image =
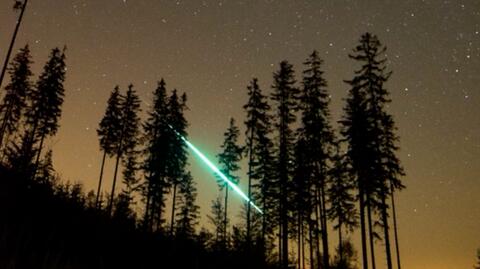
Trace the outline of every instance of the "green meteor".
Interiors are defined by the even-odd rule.
[[[256,206],[250,198],[236,185],[215,166],[206,156],[202,153],[191,143],[189,141],[170,126],[170,127],[185,143],[209,168],[222,179],[236,192],[247,202],[253,207],[261,214],[263,214],[262,210],[257,206]]]

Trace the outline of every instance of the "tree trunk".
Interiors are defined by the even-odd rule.
[[[396,211],[395,207],[394,190],[392,184],[391,187],[391,199],[392,207],[393,221],[394,229],[395,245],[396,249],[397,265],[397,269],[401,269],[400,257],[399,244],[397,230]]]
[[[108,208],[108,215],[111,216],[112,212],[114,195],[116,183],[117,177],[118,168],[120,159],[120,149],[117,154],[115,167],[113,180],[109,203]]]
[[[326,203],[324,188],[323,183],[320,189],[321,209],[321,215],[320,213],[322,224],[322,241],[324,253],[323,254],[323,258],[324,268],[327,269],[329,268],[329,253],[327,224],[326,207],[325,203]]]
[[[367,208],[368,226],[369,234],[370,250],[372,266],[372,269],[375,269],[376,267],[375,253],[374,244],[374,232],[372,222],[372,218],[371,205],[371,201],[367,202]],[[371,198],[366,198],[369,199]]]
[[[385,248],[386,252],[387,266],[388,269],[392,269],[392,263],[390,246],[389,229],[388,222],[387,207],[385,194],[382,194],[382,213],[381,211],[384,231]]]
[[[253,155],[253,140],[254,128],[252,127],[251,126],[250,135],[249,161],[248,166],[248,198],[251,199],[251,175],[252,171]],[[251,240],[250,236],[251,222],[251,206],[250,202],[248,203],[247,204],[247,218],[246,235],[247,247],[249,251],[250,249],[250,244]]]
[[[283,265],[282,260],[282,228],[281,219],[279,215],[279,220],[278,237],[278,247],[279,263],[280,269]]]
[[[302,219],[301,231],[302,239],[301,244],[302,242],[302,268],[304,269],[305,267],[305,243],[304,228],[303,221]]]
[[[32,175],[32,180],[36,179],[35,178],[38,167],[40,161],[40,157],[43,146],[44,141],[45,137],[45,133],[42,133],[42,134],[39,147],[37,154],[35,163],[34,168]]]
[[[149,213],[151,205],[151,186],[150,181],[147,186],[147,197],[145,207],[144,220],[143,218],[144,226],[144,230],[147,231],[151,231],[151,224],[149,220],[150,213],[149,215]]]
[[[103,175],[104,167],[107,153],[105,150],[104,152],[101,165],[100,175],[99,180],[96,197],[95,207],[98,208],[99,206],[99,201],[101,189]]]
[[[11,53],[13,49],[14,45],[18,32],[20,26],[22,21],[23,17],[28,1],[29,0],[24,0],[24,4],[23,4],[19,18],[16,23],[15,29],[8,49],[7,53],[2,70],[0,74],[0,88],[1,88],[4,77],[8,64]]]
[[[226,182],[225,184],[225,192],[224,207],[225,205],[224,212],[224,230],[223,241],[224,249],[228,248],[227,247],[227,220],[228,198],[228,186]]]
[[[360,216],[360,227],[361,231],[362,251],[362,255],[363,269],[368,269],[368,257],[366,239],[365,215],[365,204],[364,197],[365,199],[363,192],[362,187],[360,187],[359,196]]]
[[[321,264],[320,241],[319,235],[320,231],[320,224],[319,226],[320,220],[320,206],[317,193],[317,187],[315,187],[315,195],[314,193],[315,201],[315,220],[314,224],[315,232],[315,240],[316,254],[317,268],[319,269],[321,268]]]
[[[296,212],[298,213],[297,220],[297,264],[298,268],[301,268],[301,214],[300,212]]]
[[[282,210],[281,218],[282,224],[282,256],[283,268],[288,268],[288,262],[289,258],[288,255],[289,251],[288,246],[288,231],[287,206],[287,197],[286,185],[288,180],[287,179],[287,174],[284,174],[282,182],[283,182],[282,187],[283,189],[281,198]]]
[[[6,131],[7,121],[7,117],[10,115],[11,111],[11,106],[13,105],[9,105],[6,112],[5,113],[4,119],[2,123],[2,126],[0,130],[0,149],[1,149],[3,145],[3,141]]]
[[[174,233],[175,211],[176,199],[176,193],[177,183],[174,183],[173,188],[173,194],[171,218],[171,224],[170,231],[172,237]]]
[[[311,216],[309,218],[309,251],[310,265],[310,269],[313,269],[314,267],[313,249],[313,238],[312,234],[313,230]]]

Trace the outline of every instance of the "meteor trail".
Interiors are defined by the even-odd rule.
[[[222,179],[236,192],[247,202],[253,207],[261,214],[263,214],[263,212],[259,207],[255,205],[251,199],[236,185],[215,166],[206,156],[202,153],[191,143],[184,137],[181,135],[169,125],[170,128],[175,132],[177,136],[179,136],[190,149],[211,169],[212,169],[215,174],[216,174]]]

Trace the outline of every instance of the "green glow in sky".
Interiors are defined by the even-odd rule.
[[[175,132],[186,144],[210,169],[222,179],[237,193],[261,214],[263,214],[262,210],[257,206],[256,206],[250,198],[235,184],[216,167],[206,156],[202,153],[191,143],[184,137],[174,130]]]

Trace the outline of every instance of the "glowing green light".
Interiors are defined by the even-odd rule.
[[[185,143],[208,167],[223,180],[236,192],[246,201],[253,207],[261,214],[263,214],[262,210],[254,204],[252,200],[236,185],[221,172],[206,156],[202,153],[191,143],[184,137],[174,130],[174,131]],[[169,127],[173,130],[171,126]]]

